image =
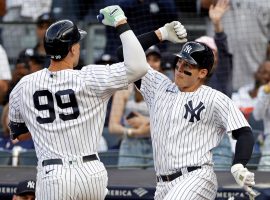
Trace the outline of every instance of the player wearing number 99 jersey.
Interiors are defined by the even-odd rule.
[[[13,90],[10,96],[10,108],[9,112],[10,124],[13,139],[22,140],[32,136],[38,158],[36,195],[39,200],[91,199],[95,200],[104,199],[107,192],[107,173],[104,166],[99,160],[97,153],[97,148],[102,132],[108,100],[116,90],[127,88],[128,84],[140,78],[147,72],[148,66],[144,52],[134,33],[130,30],[123,12],[119,6],[109,6],[103,12],[109,12],[105,15],[106,25],[116,26],[125,51],[124,62],[106,66],[88,65],[79,70],[72,70],[78,63],[80,52],[80,46],[79,41],[85,36],[86,32],[77,28],[75,24],[68,20],[61,20],[51,25],[46,32],[44,41],[46,53],[51,57],[51,63],[48,69],[44,69],[24,77]],[[139,73],[133,74],[134,70]]]

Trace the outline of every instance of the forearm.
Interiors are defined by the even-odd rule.
[[[160,31],[156,30],[158,31],[153,31],[140,35],[137,37],[139,41],[140,42],[143,49],[146,50],[153,45],[158,44],[161,40],[161,35]],[[119,60],[122,61],[124,60],[123,55],[123,48],[121,45],[117,50],[117,55]]]
[[[245,167],[251,157],[253,149],[254,143],[254,138],[250,127],[242,127],[242,128],[232,131],[233,137],[237,140],[235,150],[235,156],[232,164],[241,164]]]
[[[123,135],[125,131],[125,127],[120,124],[116,123],[114,123],[110,122],[109,125],[109,131],[111,134],[122,135]]]
[[[140,43],[133,32],[134,31],[131,31],[127,23],[116,27],[120,35],[120,37],[123,47],[123,54],[125,66],[127,67],[127,76],[129,83],[133,82],[139,79],[147,73],[148,67],[148,63],[147,63],[144,51]]]
[[[28,132],[29,133],[25,133],[18,136],[17,138],[19,141],[23,141],[28,140],[32,138],[30,133]]]
[[[214,25],[214,29],[215,33],[219,33],[224,31],[224,29],[221,22],[220,21],[214,24],[212,25]]]

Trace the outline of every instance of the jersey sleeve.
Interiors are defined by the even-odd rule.
[[[82,71],[85,81],[86,84],[94,91],[95,91],[98,96],[110,95],[114,93],[116,90],[127,89],[128,85],[128,81],[126,73],[126,68],[123,62],[119,62],[121,63],[117,63],[110,65],[90,65],[83,68]]]
[[[230,132],[237,129],[244,127],[250,127],[246,119],[240,110],[234,103],[230,98],[220,92],[218,92],[216,97],[215,100],[215,106],[217,110],[217,116],[219,125],[223,127],[226,131],[226,132]]]
[[[22,91],[19,82],[14,88],[11,93],[9,99],[9,120],[18,123],[24,123],[23,116],[22,118],[20,104],[21,92]]]
[[[9,121],[10,135],[12,139],[16,139],[19,135],[29,132],[29,131],[25,123],[21,113],[20,100],[22,98],[21,95],[22,88],[19,86],[19,82],[12,91],[10,95],[9,102]]]

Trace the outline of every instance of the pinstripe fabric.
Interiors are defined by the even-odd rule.
[[[178,87],[162,74],[153,70],[149,70],[147,74],[143,79],[141,89],[144,98],[149,108],[150,116],[151,134],[153,146],[154,159],[156,174],[160,174],[165,175],[174,173],[182,168],[190,166],[196,166],[213,165],[211,149],[217,146],[221,140],[224,134],[233,130],[249,125],[242,113],[227,96],[218,91],[203,85],[194,92],[183,92],[179,91]],[[193,180],[194,184],[202,185],[202,183],[197,182]]]
[[[161,182],[157,183],[157,186],[155,194],[155,200],[172,200],[170,199],[179,200],[210,200],[215,199],[217,190],[217,183],[216,176],[211,166],[203,166],[202,168],[189,173],[187,173],[176,179],[170,182]]]
[[[11,121],[16,122],[25,123],[29,130],[35,145],[38,161],[37,189],[39,187],[38,199],[50,200],[69,199],[103,199],[106,193],[107,177],[107,173],[103,164],[98,161],[93,161],[77,165],[76,162],[80,163],[83,156],[96,153],[102,131],[105,118],[105,113],[108,101],[112,94],[117,90],[127,88],[128,82],[126,75],[126,68],[123,62],[109,66],[95,65],[90,65],[85,67],[81,70],[63,70],[55,72],[50,72],[47,68],[24,77],[16,86],[13,90],[10,96],[10,107],[9,116]],[[61,158],[66,165],[50,165],[45,167],[41,167],[41,162],[45,159]],[[69,165],[69,160],[76,160],[75,164]],[[53,169],[48,175],[44,172]]]

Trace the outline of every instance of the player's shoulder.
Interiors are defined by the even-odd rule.
[[[204,97],[206,93],[207,94],[211,94],[209,95],[213,97],[211,99],[214,101],[226,101],[231,99],[228,96],[221,92],[215,89],[210,87],[211,86],[203,85],[201,86],[201,90],[204,94],[203,93]]]
[[[21,78],[21,81],[20,79],[21,84],[28,82],[29,82],[35,78],[35,77],[40,76],[45,73],[46,69],[42,69],[42,70],[37,71],[30,74],[28,74]]]
[[[172,81],[164,74],[149,67],[149,68],[146,75],[142,78],[145,79],[150,79],[148,80],[156,82],[160,83],[166,81],[164,82],[172,83]]]
[[[43,70],[40,70],[36,72],[23,76],[20,80],[16,85],[15,88],[22,87],[24,85],[28,84],[32,84],[33,82],[34,79],[35,81],[35,77],[40,76],[41,76],[42,72],[43,74],[45,69],[41,69]]]

